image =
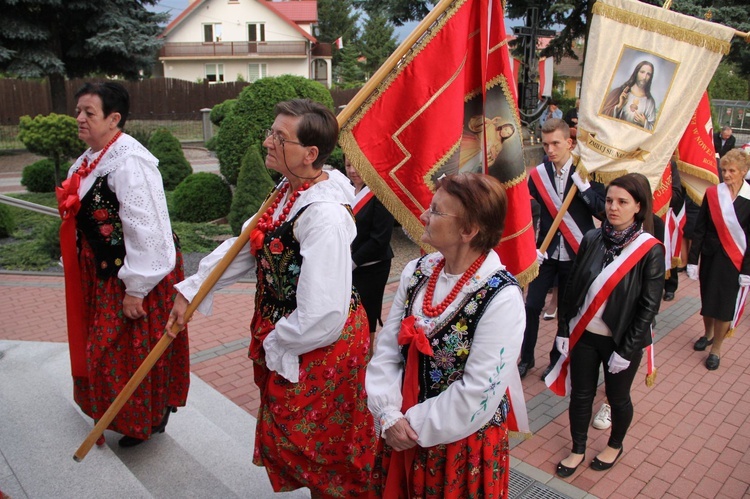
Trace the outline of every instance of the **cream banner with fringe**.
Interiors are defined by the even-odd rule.
[[[734,29],[712,23],[633,0],[601,0],[595,4],[585,60],[579,116],[578,143],[583,170],[605,183],[626,173],[639,172],[648,177],[653,191],[657,188],[665,166],[669,161],[723,55],[728,53]]]

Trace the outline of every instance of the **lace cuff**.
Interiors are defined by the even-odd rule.
[[[289,381],[295,383],[299,382],[299,357],[288,352],[279,344],[275,331],[272,331],[263,342],[263,346],[265,353],[266,364],[269,369],[275,371]]]

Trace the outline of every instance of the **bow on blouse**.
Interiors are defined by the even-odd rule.
[[[418,372],[419,364],[419,352],[432,358],[434,355],[433,350],[423,330],[415,326],[415,316],[410,316],[405,319],[402,322],[398,337],[398,345],[410,345],[408,352],[405,366],[404,379],[402,390],[402,413],[404,413],[418,402],[419,386]]]

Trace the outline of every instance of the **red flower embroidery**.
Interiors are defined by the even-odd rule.
[[[92,215],[95,220],[100,221],[105,221],[105,220],[109,219],[109,214],[107,210],[105,209],[99,209],[95,211],[94,211]]]
[[[110,235],[114,230],[114,227],[110,224],[104,224],[99,229],[101,234],[106,237]]]
[[[280,240],[279,238],[274,238],[270,243],[269,248],[271,253],[275,255],[278,255],[282,253],[284,249],[284,245],[283,244]]]

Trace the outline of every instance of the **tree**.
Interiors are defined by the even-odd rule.
[[[356,44],[358,37],[358,33],[357,24],[359,17],[352,9],[352,0],[318,0],[318,32],[317,37],[319,41],[326,43],[333,43],[337,38],[342,38],[345,47]],[[340,51],[334,50],[332,61],[334,68],[340,63],[341,57]]]
[[[257,146],[252,146],[247,151],[243,158],[229,213],[228,220],[234,234],[238,235],[241,231],[243,223],[256,213],[273,187],[274,183],[268,172]]]
[[[18,137],[30,152],[45,156],[53,160],[55,164],[55,180],[57,186],[61,185],[62,176],[60,170],[64,160],[78,157],[87,147],[85,143],[78,138],[78,131],[76,119],[70,116],[52,113],[48,116],[38,115],[33,119],[29,116],[21,116]]]
[[[340,51],[341,59],[339,64],[334,70],[334,78],[338,87],[343,88],[352,88],[361,86],[365,79],[363,64],[359,62],[359,51],[355,45],[347,45]]]
[[[7,0],[2,2],[3,20],[0,32],[0,72],[19,78],[48,78],[54,113],[65,114],[67,107],[64,78],[84,77],[94,74],[117,75],[127,79],[136,79],[150,72],[155,56],[163,41],[158,36],[162,30],[161,24],[168,20],[169,14],[151,12],[146,9],[146,5],[155,5],[156,0]]]
[[[367,78],[371,77],[397,47],[397,40],[394,34],[394,28],[382,11],[372,11],[368,13],[368,18],[364,25],[363,33],[359,41],[361,52],[365,59],[365,61],[362,66]]]
[[[738,75],[736,66],[726,62],[721,62],[718,67],[709,85],[708,90],[711,99],[744,100],[748,98],[749,92],[749,87],[748,80]]]
[[[508,0],[506,6],[506,16],[512,19],[525,18],[529,8],[534,6],[538,7],[539,26],[545,28],[563,28],[558,34],[541,52],[541,56],[546,57],[553,56],[558,63],[565,56],[577,59],[572,50],[575,41],[586,38],[594,0]],[[681,0],[672,4],[671,10],[702,19],[708,19],[745,32],[750,31],[750,3],[745,0],[716,0],[711,2],[703,0]],[[354,0],[354,5],[366,9],[382,9],[386,16],[397,25],[401,25],[405,22],[423,19],[437,1],[419,0]],[[729,61],[737,64],[741,75],[746,77],[750,76],[750,45],[736,36],[732,43],[732,50],[728,57]],[[644,3],[661,6],[664,0],[645,0]]]

